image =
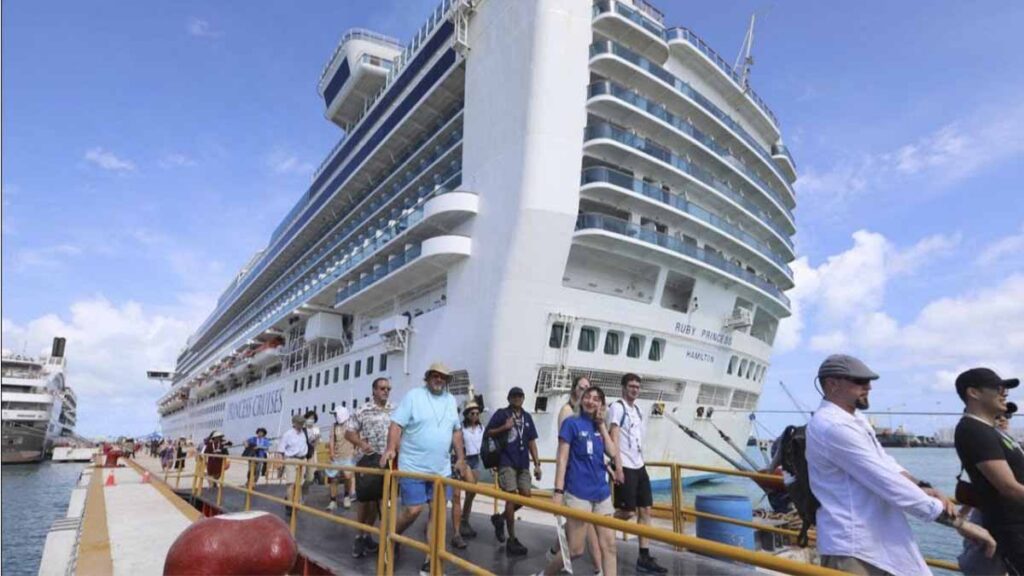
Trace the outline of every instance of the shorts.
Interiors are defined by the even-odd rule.
[[[431,501],[433,497],[434,485],[433,481],[401,477],[399,480],[400,499],[403,506],[419,506]],[[452,490],[450,486],[445,486],[445,496],[448,501],[452,498]]]
[[[623,484],[615,487],[614,494],[614,507],[620,510],[633,511],[639,508],[652,507],[653,499],[650,480],[645,466],[638,469],[624,468],[624,480]]]
[[[509,492],[518,492],[525,495],[530,494],[532,485],[530,477],[530,473],[528,469],[517,469],[510,467],[499,467],[499,487],[503,490]]]
[[[570,493],[566,492],[564,498],[564,504],[568,507],[574,509],[593,513],[606,516],[610,516],[614,514],[614,508],[612,504],[610,496],[601,501],[595,502],[576,497]]]
[[[374,474],[358,473],[356,476],[356,500],[359,502],[377,502],[381,500],[383,496],[383,475],[379,474]],[[357,462],[357,467],[364,468],[373,468],[380,469],[380,455],[375,453],[362,456]]]
[[[851,556],[821,555],[821,566],[842,571],[859,576],[892,576],[891,574],[867,562]]]
[[[475,454],[466,457],[466,463],[469,468],[475,473],[476,473],[482,470],[482,463],[479,454]]]
[[[340,475],[347,477],[351,475],[351,472],[342,470],[330,469],[323,469],[325,474],[328,479],[332,479],[336,478]],[[353,466],[352,458],[343,458],[341,459],[333,459],[331,462],[332,465],[341,466]]]

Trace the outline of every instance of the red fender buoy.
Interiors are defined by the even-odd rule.
[[[296,561],[298,549],[287,524],[277,516],[265,512],[253,511],[222,515],[201,519],[182,532],[171,546],[166,557],[163,572],[165,576],[202,576],[285,575]]]

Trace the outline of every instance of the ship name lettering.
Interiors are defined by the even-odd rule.
[[[283,388],[271,391],[237,401],[229,404],[227,410],[227,420],[243,419],[253,417],[275,414],[281,411],[283,407]]]
[[[674,327],[676,332],[683,335],[697,337],[710,342],[724,346],[732,346],[732,336],[728,334],[717,332],[703,328],[699,328],[690,324],[686,324],[677,322]]]
[[[715,360],[715,356],[709,353],[691,350],[686,350],[686,358],[689,359],[713,364]]]

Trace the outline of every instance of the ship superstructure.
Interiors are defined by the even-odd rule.
[[[164,435],[201,437],[218,428],[237,441],[264,425],[273,437],[287,428],[291,415],[315,409],[325,426],[335,404],[355,408],[369,401],[371,381],[383,375],[392,379],[395,399],[422,382],[423,370],[432,361],[443,361],[457,371],[449,390],[462,400],[475,393],[488,411],[504,405],[508,388],[522,386],[540,431],[542,455],[554,454],[557,411],[565,403],[572,378],[585,373],[613,399],[620,397],[619,378],[628,371],[644,376],[641,406],[648,421],[647,459],[722,464],[711,451],[679,433],[667,414],[720,444],[715,427],[738,439],[747,437],[780,319],[790,315],[791,272],[795,169],[774,114],[740,74],[692,31],[665,26],[661,12],[642,0],[520,0],[515,2],[444,0],[408,44],[360,29],[346,33],[317,85],[329,118],[345,133],[317,171],[311,185],[256,256],[241,271],[178,358],[172,388],[158,401]]]
[[[77,418],[77,398],[73,390],[67,385],[65,373],[66,361],[64,355],[66,342],[64,338],[54,338],[49,357],[34,358],[5,351],[0,359],[0,377],[3,381],[0,396],[2,403],[2,435],[0,455],[3,463],[36,462],[46,457],[57,440],[73,437]]]

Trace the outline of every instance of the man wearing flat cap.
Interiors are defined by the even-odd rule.
[[[295,414],[292,418],[292,427],[283,434],[279,441],[278,451],[283,453],[285,460],[305,460],[309,447],[304,429],[307,419],[301,414]],[[293,487],[295,483],[296,465],[285,464],[283,481]],[[301,489],[297,501],[302,502]]]
[[[398,470],[450,477],[454,467],[467,477],[462,430],[455,399],[446,389],[451,377],[451,371],[442,363],[434,363],[427,370],[424,377],[425,386],[410,390],[391,414],[387,448],[381,459],[382,466],[398,455]],[[433,497],[433,481],[401,477],[399,481],[400,498],[404,509],[396,524],[396,532],[401,534],[417,519],[424,507]],[[446,487],[445,497],[451,500],[451,487]],[[457,460],[452,464],[450,456],[452,446]],[[429,537],[433,543],[432,525],[428,530]],[[429,561],[424,565],[429,572]]]
[[[955,381],[956,392],[966,405],[965,413],[955,430],[955,446],[963,468],[968,474],[973,492],[978,498],[984,526],[991,532],[997,543],[997,554],[1001,556],[1010,574],[1024,574],[1024,455],[1019,444],[996,427],[998,419],[1016,411],[1016,405],[1007,401],[1007,391],[1019,385],[1019,379],[1004,379],[989,368],[974,368],[960,374]]]
[[[990,556],[995,543],[984,529],[957,516],[954,504],[927,483],[914,478],[882,449],[867,418],[857,410],[867,410],[872,383],[880,377],[858,359],[848,355],[838,354],[827,357],[818,369],[818,377],[824,398],[806,429],[806,455],[811,491],[821,504],[816,516],[818,549],[824,566],[862,575],[898,575],[931,574],[914,539],[905,514],[955,527],[964,537],[983,542]]]

